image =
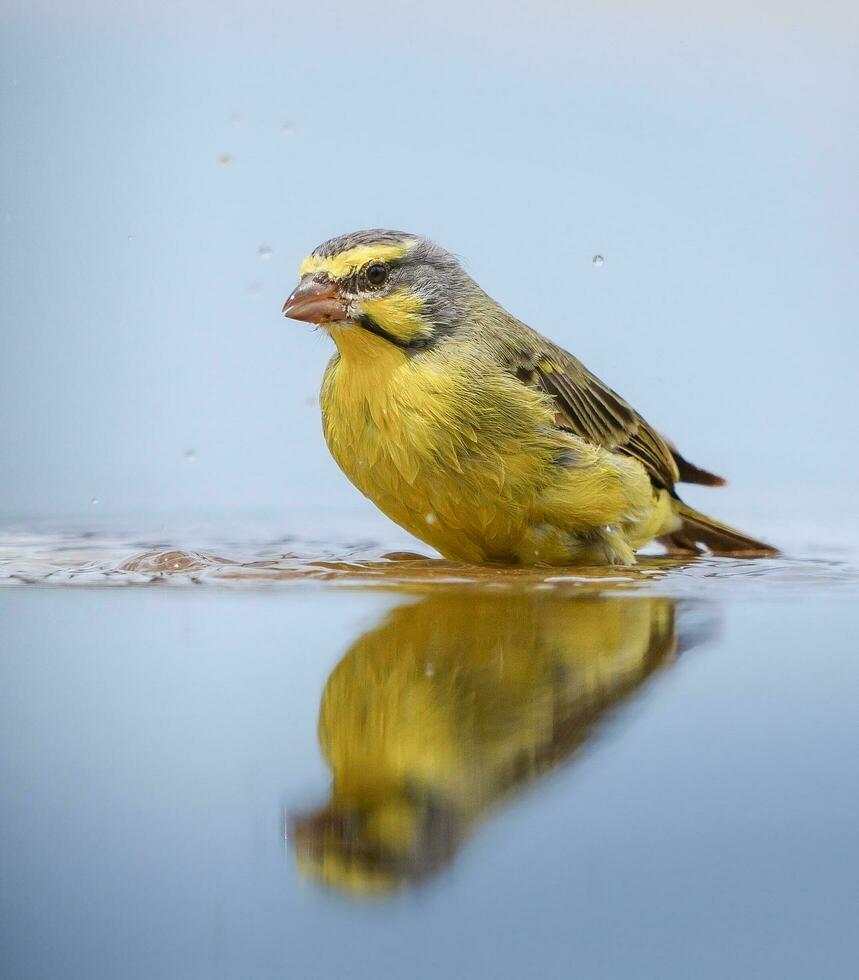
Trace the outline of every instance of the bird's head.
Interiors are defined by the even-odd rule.
[[[330,240],[317,247],[300,266],[300,283],[286,301],[282,311],[287,317],[324,326],[339,345],[358,332],[368,333],[408,352],[426,348],[452,333],[463,318],[463,311],[478,288],[462,269],[457,259],[433,243],[416,235],[388,230],[372,230],[353,233]]]
[[[377,798],[336,800],[314,813],[290,818],[289,832],[302,874],[355,895],[383,895],[407,884],[415,884],[432,876],[451,860],[465,835],[466,827],[461,816],[447,801],[428,790],[406,786]]]

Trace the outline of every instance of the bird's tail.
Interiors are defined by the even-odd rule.
[[[777,549],[697,511],[683,503],[679,502],[678,514],[682,523],[679,529],[660,539],[670,550],[699,553],[702,545],[715,555],[733,556],[747,558],[770,557],[779,554]]]

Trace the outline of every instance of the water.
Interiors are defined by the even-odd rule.
[[[249,536],[23,533],[5,534],[0,552],[2,855],[0,936],[6,977],[517,977],[537,970],[544,977],[795,977],[852,975],[859,949],[854,925],[859,885],[857,734],[859,565],[852,554],[757,561],[644,559],[638,569],[523,570],[477,569],[358,541]]]

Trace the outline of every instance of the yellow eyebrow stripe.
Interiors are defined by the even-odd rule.
[[[379,244],[354,247],[327,258],[310,255],[302,262],[299,272],[300,277],[320,272],[324,272],[336,280],[349,275],[354,270],[373,260],[382,261],[394,261],[405,256],[413,246],[413,241],[400,244]]]

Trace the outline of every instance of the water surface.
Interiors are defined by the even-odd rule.
[[[856,609],[859,575],[851,556],[754,561],[645,559],[639,569],[492,571],[337,541],[206,539],[27,533],[5,535],[0,560],[2,783],[0,953],[9,977],[486,976],[604,977],[851,976],[859,949],[854,924],[859,896]]]

